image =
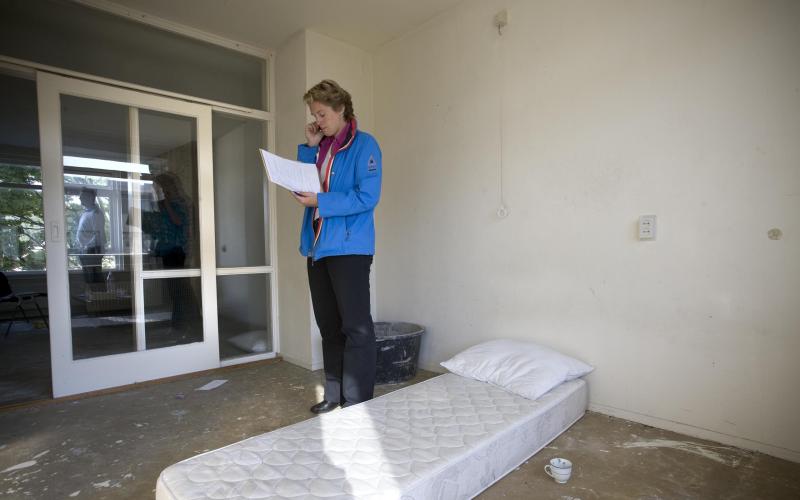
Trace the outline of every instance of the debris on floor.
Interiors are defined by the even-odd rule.
[[[201,390],[205,391],[212,390],[226,383],[228,381],[223,379],[218,379],[220,380],[214,380],[194,390]]]

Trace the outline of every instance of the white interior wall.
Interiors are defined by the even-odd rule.
[[[351,94],[359,128],[373,131],[373,69],[372,56],[363,50],[332,38],[307,30],[297,34],[278,50],[277,84],[278,114],[278,154],[295,159],[297,145],[305,140],[304,125],[312,119],[301,98],[307,89],[324,79],[334,79]],[[297,251],[303,208],[284,190],[279,189],[278,218],[280,269],[281,354],[289,361],[311,369],[323,368],[320,335],[313,318],[304,259]],[[373,266],[372,302],[374,315],[375,301],[374,270]],[[283,286],[291,287],[284,293]]]
[[[278,274],[280,342],[281,357],[290,362],[311,369],[312,363],[309,307],[310,303],[304,259],[298,253],[299,227],[302,216],[302,207],[284,189],[277,189],[276,219],[277,223]],[[276,51],[276,130],[277,154],[289,158],[295,158],[297,144],[302,139],[305,120],[305,109],[301,99],[306,83],[306,37],[304,32],[298,32]]]
[[[302,90],[301,95],[309,88],[323,79],[333,79],[351,94],[359,128],[369,131],[374,130],[373,104],[373,63],[371,54],[359,48],[321,34],[311,31],[306,31],[308,88]],[[312,117],[306,111],[309,122]],[[300,130],[301,138],[305,139]]]
[[[597,370],[589,376],[592,407],[600,411],[800,461],[799,397],[795,385],[800,378],[800,262],[800,134],[800,6],[797,2],[730,0],[683,2],[467,1],[381,48],[375,57],[375,128],[384,153],[384,183],[378,223],[379,314],[382,319],[416,321],[426,326],[420,362],[428,370],[463,348],[491,338],[506,337],[539,341],[590,362]],[[636,239],[636,223],[640,214],[658,215],[658,239],[647,242]],[[501,108],[503,129],[503,179],[508,218],[498,218]],[[494,13],[507,7],[511,21],[500,38],[492,23]],[[766,237],[771,227],[783,230],[780,241]]]

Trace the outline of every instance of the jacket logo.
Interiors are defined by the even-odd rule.
[[[377,170],[377,163],[373,156],[371,154],[368,161],[368,171],[372,172]]]

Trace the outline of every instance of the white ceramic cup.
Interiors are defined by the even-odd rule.
[[[545,465],[544,470],[550,476],[558,483],[562,484],[567,482],[571,476],[572,468],[572,462],[563,458],[555,458],[550,460],[549,464]]]

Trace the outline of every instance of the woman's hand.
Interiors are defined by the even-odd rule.
[[[315,122],[311,122],[305,126],[305,134],[307,141],[307,145],[310,147],[314,147],[318,146],[324,135],[318,126]]]
[[[306,207],[318,207],[318,201],[317,194],[312,192],[292,192],[292,194],[299,203]]]
[[[157,202],[162,201],[165,199],[165,195],[163,190],[158,184],[154,183],[152,184],[153,192],[153,196],[155,201]]]

